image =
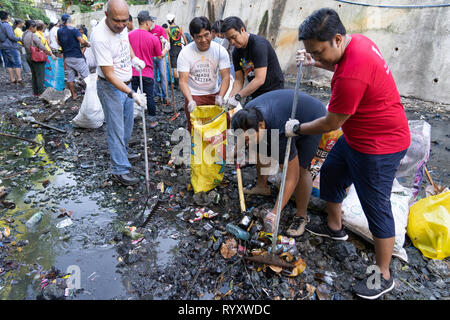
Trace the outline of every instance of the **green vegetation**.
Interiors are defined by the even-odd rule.
[[[34,0],[0,0],[0,6],[2,10],[9,12],[12,18],[19,18],[24,20],[28,19],[27,16],[28,15],[30,19],[41,20],[48,24],[50,20],[46,15],[44,11],[38,8],[34,7]]]

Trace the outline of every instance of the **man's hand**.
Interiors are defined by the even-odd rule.
[[[140,70],[144,69],[146,65],[144,61],[135,56],[131,61],[132,64],[135,69],[139,71]]]
[[[222,96],[217,95],[215,98],[215,105],[221,106],[221,108],[224,104],[224,100]]]
[[[236,96],[237,95],[239,94],[236,94],[235,96],[232,97],[227,100],[227,103],[228,109],[234,109],[239,103],[240,105],[240,101],[237,98],[236,100]]]
[[[288,137],[298,136],[298,132],[296,132],[298,129],[300,125],[300,122],[296,119],[290,119],[286,122],[285,127],[285,135]]]
[[[140,106],[142,107],[146,107],[147,103],[146,93],[136,93],[135,91],[132,95],[133,100]]]
[[[187,107],[189,112],[192,112],[197,106],[196,102],[193,100],[192,100],[188,103]]]
[[[302,62],[303,66],[314,66],[316,61],[312,58],[311,54],[307,53],[305,49],[301,49],[303,50],[297,50],[296,55],[296,61],[298,67]]]

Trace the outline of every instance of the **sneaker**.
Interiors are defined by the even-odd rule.
[[[384,294],[390,291],[394,288],[395,284],[392,274],[389,280],[385,280],[381,273],[379,274],[380,278],[380,282],[377,287],[375,282],[375,285],[372,280],[373,275],[368,276],[367,278],[363,280],[358,283],[352,288],[354,293],[361,298],[373,300],[378,298]]]
[[[112,177],[113,180],[123,185],[128,186],[134,185],[138,183],[139,181],[139,179],[134,177],[128,173],[126,174],[113,174]]]
[[[296,215],[293,219],[293,220],[289,228],[287,229],[286,234],[291,237],[296,237],[300,236],[304,233],[306,224],[309,222],[309,217],[305,218],[301,216]]]
[[[327,224],[314,224],[316,225],[306,226],[305,228],[306,230],[315,235],[332,238],[332,239],[337,240],[344,241],[348,239],[348,236],[344,230],[343,226],[340,231],[335,231],[329,228]]]

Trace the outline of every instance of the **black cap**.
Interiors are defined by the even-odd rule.
[[[150,15],[149,11],[145,10],[138,12],[137,18],[139,23],[142,23],[149,20],[154,21],[156,20],[156,17]]]

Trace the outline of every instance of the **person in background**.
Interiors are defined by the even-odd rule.
[[[218,20],[213,23],[211,32],[212,40],[216,42],[221,45],[223,44],[223,38],[220,31],[221,29],[222,20]]]
[[[20,60],[19,51],[18,51],[20,47],[18,43],[21,39],[15,36],[14,31],[10,23],[10,16],[8,12],[4,11],[0,11],[0,47],[4,62],[8,72],[10,79],[11,84],[19,83],[23,83],[21,72],[21,64]]]
[[[138,94],[131,88],[132,66],[138,70],[145,68],[146,63],[135,56],[129,42],[127,26],[129,15],[128,5],[125,0],[109,0],[106,5],[104,17],[91,32],[92,49],[97,63],[97,93],[105,115],[107,139],[112,165],[112,179],[121,184],[127,186],[138,184],[140,180],[129,172],[132,167],[128,158],[128,143],[132,134],[134,122],[134,102],[143,107],[148,104],[144,93]]]
[[[82,53],[80,45],[90,46],[89,42],[83,39],[79,30],[72,26],[72,20],[69,14],[62,14],[61,20],[63,24],[59,29],[57,33],[57,40],[62,49],[63,53],[65,68],[67,72],[67,80],[69,89],[73,100],[77,100],[78,96],[75,91],[74,82],[77,74],[81,75],[82,79],[86,78],[90,73],[85,59]]]
[[[43,34],[49,44],[49,29],[46,27],[48,27],[47,23],[43,22],[44,23]]]
[[[18,41],[19,47],[18,51],[21,59],[21,63],[23,71],[28,73],[31,72],[30,68],[27,61],[26,62],[26,57],[25,50],[21,41]],[[24,24],[23,20],[17,18],[14,22],[14,27],[13,25],[15,36],[21,39],[22,39],[23,34],[23,30]]]
[[[130,14],[128,20],[127,25],[128,32],[130,32],[134,30],[133,18]]]
[[[170,49],[169,56],[171,64],[171,67],[173,71],[174,82],[174,86],[177,90],[179,86],[179,76],[177,70],[177,62],[178,56],[182,48],[182,44],[181,39],[183,38],[185,44],[189,43],[188,42],[184,34],[183,29],[175,24],[175,15],[169,13],[167,16],[167,21],[169,24],[167,31],[167,35],[170,41]]]
[[[57,40],[57,33],[61,25],[61,21],[59,19],[56,24],[50,29],[49,34],[49,45],[52,51],[52,52],[55,56],[62,57],[61,50],[61,48]]]
[[[153,26],[153,17],[151,17],[148,11],[144,10],[139,12],[137,17],[139,25],[139,28],[129,33],[128,37],[133,51],[138,58],[145,62],[145,68],[142,69],[142,75],[143,91],[146,95],[147,101],[147,111],[149,115],[150,129],[155,127],[159,124],[156,120],[156,109],[153,97],[154,87],[154,81],[153,62],[152,58],[155,57],[161,59],[167,50],[163,52],[161,49],[161,43],[159,39],[151,33],[151,26]],[[138,71],[133,68],[132,75],[132,88],[135,92],[140,86],[140,75]]]
[[[376,280],[372,272],[353,287],[354,293],[362,298],[375,299],[392,290],[395,284],[390,268],[390,263],[394,246],[396,228],[391,206],[391,191],[397,169],[410,144],[410,132],[406,115],[393,75],[376,44],[364,35],[358,34],[348,34],[336,11],[328,8],[323,8],[315,11],[303,21],[299,28],[299,40],[303,41],[305,49],[297,51],[296,60],[306,66],[313,66],[334,72],[331,82],[331,97],[326,115],[314,121],[301,122],[297,119],[287,121],[285,127],[286,136],[303,136],[321,134],[342,127],[343,134],[334,145],[320,169],[320,198],[325,201],[328,215],[326,222],[306,226],[306,230],[315,235],[345,241],[348,237],[342,224],[342,203],[346,195],[347,188],[354,184],[360,202],[368,222],[369,229],[373,236],[376,260]]]
[[[246,27],[242,20],[238,17],[233,16],[225,18],[222,27],[222,31],[227,39],[235,48],[233,51],[233,62],[235,69],[235,80],[227,103],[232,109],[240,103],[243,105],[243,98],[250,97],[253,99],[266,92],[284,88],[284,77],[275,51],[268,40],[255,34],[251,34],[246,31]],[[244,86],[245,79],[248,79],[248,85]]]
[[[84,34],[85,30],[82,25],[77,25],[77,29],[79,30],[82,37],[85,42],[88,43],[88,39],[86,35]],[[81,44],[81,51],[84,56],[85,49],[86,51],[87,45],[85,44]]]
[[[192,125],[190,119],[190,113],[194,110],[197,105],[213,105],[224,106],[223,98],[228,89],[230,80],[229,71],[229,60],[225,48],[215,42],[211,41],[211,26],[207,17],[196,17],[189,23],[189,29],[194,41],[183,48],[179,55],[180,88],[182,93],[185,98],[185,112],[187,123],[187,129],[191,132]],[[220,73],[222,79],[222,83],[219,88],[217,79]]]
[[[45,63],[46,62],[36,62],[32,61],[31,56],[31,45],[45,52],[54,59],[57,58],[53,56],[52,52],[45,47],[37,35],[35,34],[36,30],[36,22],[32,20],[25,20],[25,28],[26,30],[23,35],[22,40],[26,53],[26,58],[31,70],[32,76],[32,80],[33,96],[39,96],[44,90]]]
[[[83,33],[88,39],[88,31],[85,25],[84,24],[80,26],[83,28]]]
[[[149,32],[154,35],[160,42],[162,51],[162,57],[153,57],[153,66],[154,92],[154,96],[159,97],[161,103],[165,102],[166,105],[169,104],[167,91],[168,87],[166,88],[168,85],[167,79],[168,79],[166,59],[167,54],[170,49],[170,44],[167,39],[167,34],[165,29],[155,23],[156,17],[149,15],[151,19],[147,22],[150,26]],[[158,77],[158,72],[160,81],[157,81]]]
[[[35,20],[36,24],[36,34],[39,38],[44,46],[46,47],[47,51],[51,51],[51,49],[47,40],[47,39],[44,34],[45,27],[45,23],[41,20]]]
[[[228,40],[224,35],[222,31],[223,21],[224,20],[219,20],[215,22],[216,28],[215,30],[219,30],[216,33],[216,40],[218,36],[218,38],[222,39],[221,45],[226,49],[229,55],[230,61],[230,74],[233,79],[235,78],[235,68],[234,68],[232,55],[234,48],[234,46],[230,44]]]

